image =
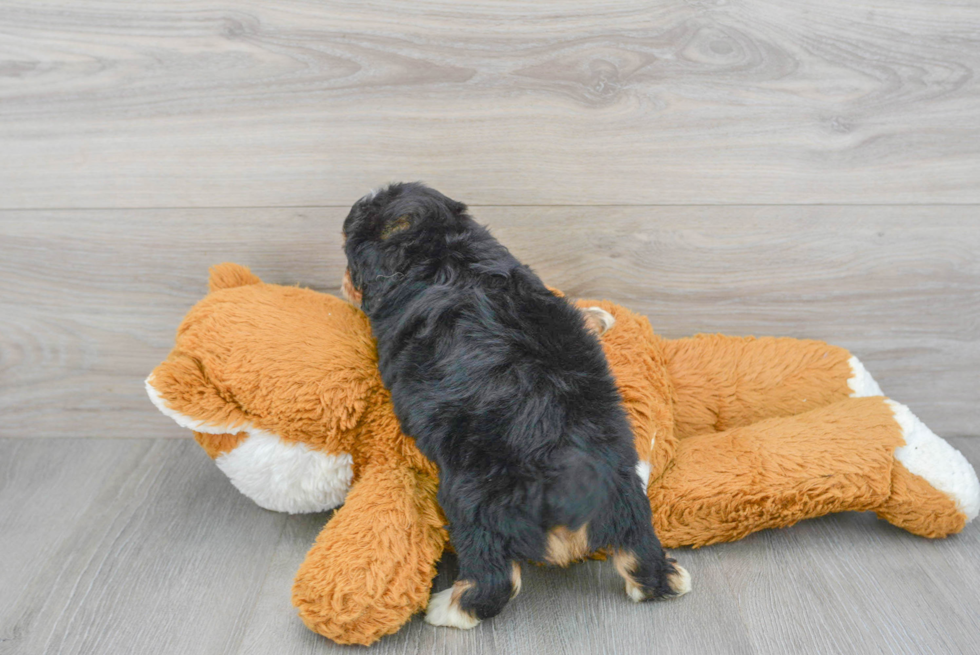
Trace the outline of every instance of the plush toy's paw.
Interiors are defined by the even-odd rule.
[[[405,467],[385,465],[365,468],[351,490],[343,507],[337,511],[320,534],[297,573],[293,589],[293,601],[303,622],[312,630],[339,643],[369,645],[383,636],[397,631],[425,606],[446,540],[445,519],[437,507],[437,478]]]
[[[911,472],[922,477],[936,489],[943,492],[953,499],[959,511],[963,512],[968,522],[980,515],[980,482],[974,469],[962,454],[946,441],[936,435],[904,405],[888,400],[896,420],[902,428],[905,445],[895,450],[895,458]]]
[[[464,583],[457,582],[450,588],[432,595],[429,601],[425,621],[431,625],[464,629],[471,629],[480,623],[479,619],[460,609],[458,602],[460,593],[465,590]]]
[[[947,442],[935,434],[904,405],[886,398],[884,402],[891,411],[905,444],[895,450],[891,495],[881,508],[876,511],[881,518],[921,536],[941,537],[958,532],[980,513],[980,482],[974,469],[962,454]],[[852,356],[848,362],[853,373],[848,382],[852,397],[883,396],[881,388],[858,359]]]
[[[929,537],[942,537],[958,532],[980,513],[980,483],[974,469],[962,454],[947,442],[936,435],[905,406],[890,400],[886,400],[901,428],[905,445],[896,449],[892,477],[892,489],[889,498],[875,513],[897,526],[919,535]]]

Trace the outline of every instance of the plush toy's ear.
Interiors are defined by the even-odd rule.
[[[209,289],[212,293],[217,290],[262,283],[261,279],[256,276],[246,267],[233,263],[227,262],[210,267],[209,273]]]
[[[245,413],[227,389],[219,389],[199,355],[208,351],[200,347],[201,340],[192,337],[202,324],[209,328],[215,324],[208,313],[200,308],[211,305],[206,298],[191,310],[178,331],[177,345],[165,361],[155,368],[145,382],[146,390],[151,400],[160,411],[173,419],[181,426],[205,434],[233,434],[248,421]],[[212,293],[224,289],[260,284],[261,280],[246,267],[229,262],[210,267],[209,288]]]

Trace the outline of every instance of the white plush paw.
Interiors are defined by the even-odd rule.
[[[962,454],[946,441],[936,435],[905,406],[891,400],[886,400],[902,430],[905,445],[895,450],[895,458],[903,464],[908,471],[923,478],[936,489],[945,493],[954,500],[958,509],[965,514],[968,522],[976,518],[980,511],[980,482],[974,469]]]
[[[480,623],[478,619],[463,611],[458,606],[458,593],[454,596],[455,586],[440,592],[431,595],[428,605],[425,621],[431,625],[464,629],[471,629]]]
[[[895,457],[910,472],[923,478],[936,489],[943,492],[953,499],[959,511],[963,512],[968,522],[976,518],[980,512],[980,481],[973,467],[959,451],[934,433],[905,406],[890,399],[885,401],[890,407],[902,430],[905,445],[895,450]],[[848,381],[852,397],[883,396],[881,388],[858,359],[852,356],[849,361],[852,374]]]

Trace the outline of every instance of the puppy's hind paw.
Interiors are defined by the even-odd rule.
[[[431,625],[457,628],[466,630],[471,629],[480,623],[479,619],[459,608],[459,595],[468,588],[467,583],[456,582],[453,587],[431,595],[428,605],[425,621]]]
[[[679,565],[673,563],[674,571],[666,575],[666,584],[668,591],[655,592],[653,588],[643,589],[631,579],[627,578],[625,586],[627,594],[631,600],[638,603],[649,600],[659,600],[675,598],[688,593],[691,589],[691,578],[689,572]]]
[[[691,590],[691,577],[688,571],[678,564],[673,563],[675,571],[667,575],[668,584],[673,594],[671,597],[676,597],[681,596],[687,593]]]
[[[666,558],[665,567],[663,561],[656,566],[643,567],[632,551],[622,550],[614,553],[613,562],[618,572],[624,580],[626,592],[630,599],[637,602],[678,597],[691,591],[691,578],[689,573],[672,558]]]

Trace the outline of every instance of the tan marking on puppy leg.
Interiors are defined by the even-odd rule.
[[[511,600],[520,593],[522,586],[521,568],[519,563],[513,560],[512,565],[512,576],[511,574],[512,585]]]
[[[466,591],[474,587],[475,583],[468,580],[456,580],[452,588],[451,603],[458,606],[461,595]]]
[[[459,607],[460,596],[475,585],[472,581],[464,580],[457,580],[452,587],[432,595],[429,600],[425,621],[432,625],[465,629],[471,629],[480,623],[479,619]]]
[[[587,329],[599,337],[613,327],[615,323],[615,319],[612,314],[598,307],[589,307],[581,310],[584,316]]]
[[[360,291],[356,289],[351,279],[349,268],[345,268],[341,288],[343,296],[348,302],[357,307],[361,307],[362,295]]]
[[[588,524],[584,524],[577,530],[573,532],[564,526],[558,526],[548,532],[545,559],[548,563],[564,567],[588,555],[588,541],[587,528]]]
[[[613,556],[613,562],[616,569],[619,574],[624,580],[626,593],[634,602],[640,602],[644,600],[645,596],[641,586],[636,582],[632,575],[636,568],[638,563],[637,559],[634,553],[620,550],[615,552]]]

